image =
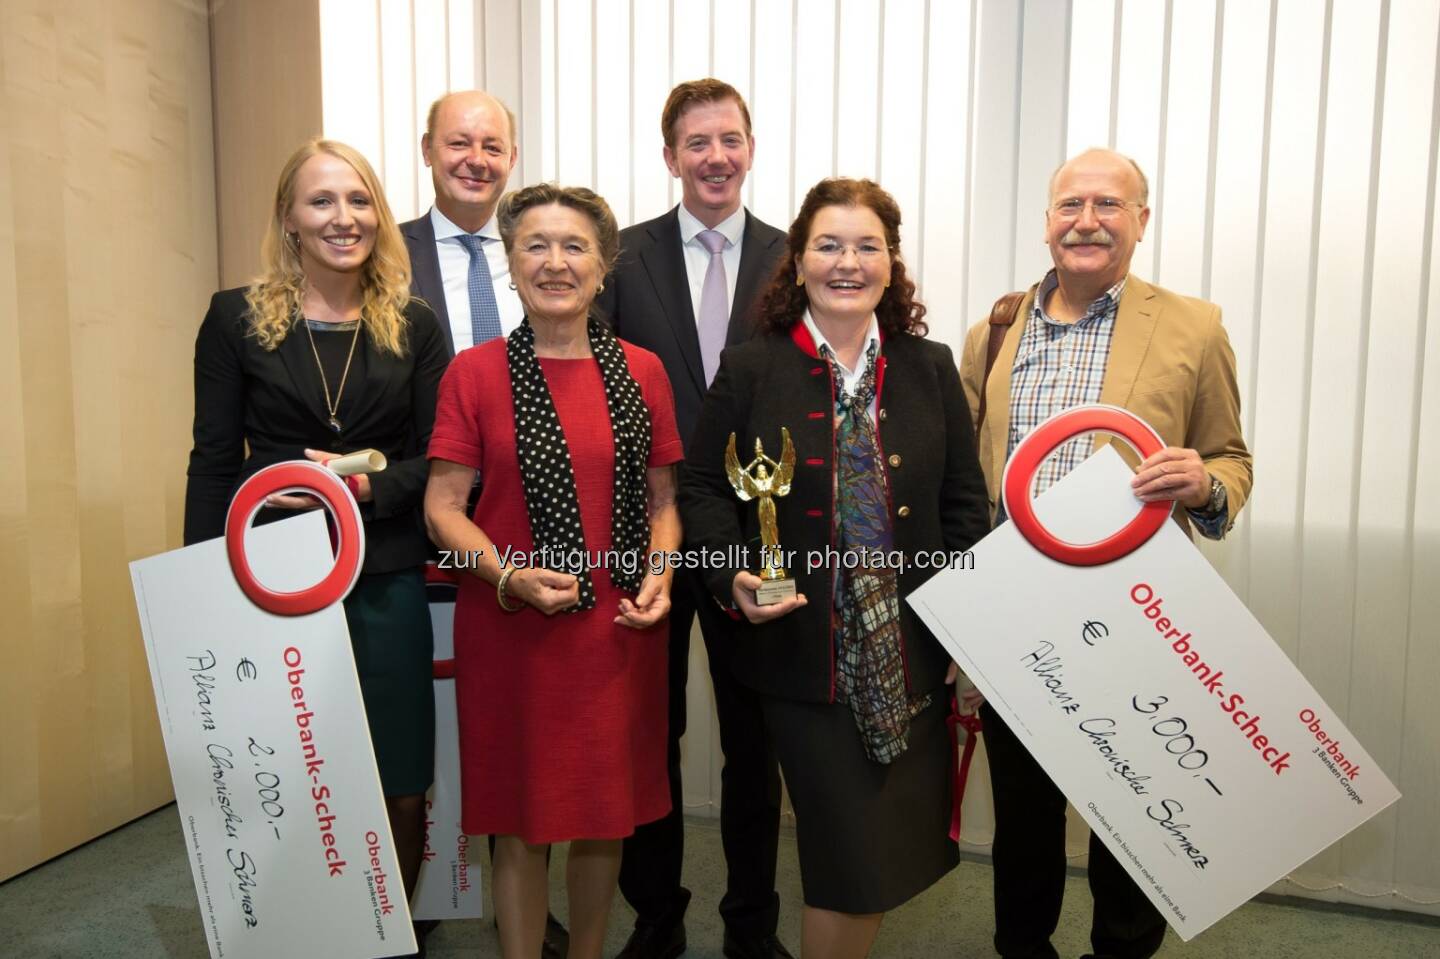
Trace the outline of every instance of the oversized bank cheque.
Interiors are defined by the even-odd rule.
[[[1395,787],[1180,529],[1161,514],[1158,530],[1130,553],[1096,565],[1071,565],[1043,553],[1007,521],[973,549],[973,568],[943,570],[908,598],[913,607],[1183,940],[1188,940],[1396,801]],[[1070,544],[1098,542],[1136,517],[1137,503],[1128,486],[1133,473],[1112,447],[1106,446],[1032,503],[1041,529]]]
[[[304,615],[276,615],[259,608],[237,585],[222,538],[133,562],[132,579],[186,846],[211,957],[337,956],[378,958],[413,952],[416,946],[391,838],[343,610],[337,601]],[[315,511],[249,530],[245,548],[257,574],[274,590],[297,590],[321,580],[335,565],[322,513]]]
[[[470,840],[461,826],[460,768],[457,707],[454,677],[454,614],[457,586],[453,579],[432,567],[427,568],[427,590],[434,636],[434,687],[436,722],[434,781],[426,797],[426,838],[421,868],[410,911],[416,920],[434,920],[478,918],[484,914],[480,867],[472,862]]]

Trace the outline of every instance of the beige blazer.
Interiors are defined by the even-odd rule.
[[[1121,297],[1099,402],[1126,408],[1150,423],[1168,446],[1196,449],[1209,471],[1226,486],[1230,529],[1252,486],[1252,458],[1242,437],[1235,359],[1216,305],[1152,285],[1131,274]],[[1007,453],[1011,372],[1024,325],[1029,321],[1033,296],[1027,294],[1016,322],[1007,331],[986,387],[986,419],[977,436],[979,458],[986,480],[993,522]],[[961,360],[961,377],[973,418],[978,409],[990,324],[981,321],[968,332]],[[1139,460],[1125,442],[1116,447],[1133,467]],[[1176,504],[1175,519],[1189,532],[1187,512]],[[1111,439],[1096,435],[1096,447]]]

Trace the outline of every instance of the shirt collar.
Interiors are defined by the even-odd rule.
[[[1082,323],[1094,317],[1106,315],[1115,309],[1127,283],[1128,273],[1098,298],[1091,302],[1082,316],[1075,325]],[[1056,270],[1052,268],[1040,283],[1032,307],[1032,315],[1046,322],[1054,324],[1059,324],[1046,314],[1043,305],[1050,292],[1058,286],[1058,275]]]
[[[743,205],[732,214],[715,227],[727,240],[727,248],[739,245],[743,237],[746,211]],[[679,226],[682,244],[689,244],[694,241],[697,235],[708,228],[686,208],[683,202],[678,207]]]
[[[821,348],[827,346],[835,357],[835,362],[845,373],[850,374],[856,372],[845,367],[839,359],[837,351],[830,345],[814,320],[808,307],[803,315],[803,322],[814,343],[817,355],[822,355]],[[879,344],[881,340],[877,319],[872,312],[866,338],[861,348],[860,355],[863,359],[872,343]]]
[[[431,221],[437,241],[456,237],[469,234],[455,224],[439,210],[437,206],[432,206],[431,213]],[[491,240],[500,240],[500,235],[498,229],[498,216],[493,214],[490,220],[475,234]]]

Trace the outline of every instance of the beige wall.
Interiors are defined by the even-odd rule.
[[[191,406],[190,371],[194,331],[217,279],[208,25],[203,7],[171,0],[0,1],[0,880],[169,801],[171,791],[126,563],[179,545]]]
[[[58,12],[39,0],[0,0],[0,457],[0,861],[0,881],[169,801],[172,795],[126,563],[180,546],[192,396],[193,336],[212,290],[245,283],[258,268],[258,247],[278,169],[296,144],[322,130],[318,0],[212,0],[209,6],[172,0],[75,0]]]
[[[221,285],[225,288],[244,285],[259,271],[259,241],[266,225],[277,176],[285,160],[303,140],[322,133],[319,0],[210,0],[214,96],[215,163]]]

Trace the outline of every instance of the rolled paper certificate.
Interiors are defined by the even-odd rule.
[[[325,464],[330,470],[340,476],[355,475],[383,471],[387,465],[387,460],[384,454],[375,449],[367,449],[330,459]]]

